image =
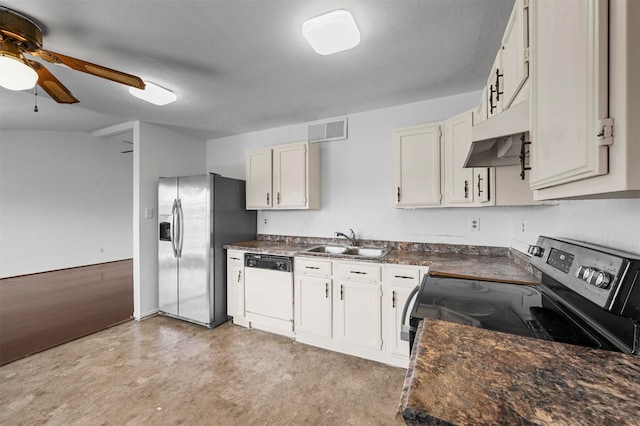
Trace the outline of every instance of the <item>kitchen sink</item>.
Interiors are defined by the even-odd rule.
[[[356,247],[334,246],[327,245],[325,246],[319,246],[306,250],[306,252],[313,253],[320,253],[337,255],[348,256],[357,256],[373,258],[382,257],[389,253],[391,249],[387,248],[361,247]]]

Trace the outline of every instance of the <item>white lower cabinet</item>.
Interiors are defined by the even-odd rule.
[[[335,338],[346,345],[373,349],[378,351],[382,349],[381,320],[381,285],[377,283],[353,281],[342,279],[337,281],[335,296],[337,309],[334,321]]]
[[[388,363],[406,368],[408,364],[410,354],[408,341],[401,340],[401,332],[403,321],[402,315],[405,304],[409,295],[414,288],[420,285],[422,279],[427,271],[427,267],[414,266],[408,265],[385,265],[383,290],[384,294],[383,301],[383,319],[385,342],[385,352],[388,358]]]
[[[240,251],[229,250],[227,253],[227,312],[229,316],[233,317],[233,323],[245,326],[248,326],[248,322],[245,317],[245,298],[244,275],[244,252]]]
[[[294,309],[295,313],[295,330],[298,335],[302,334],[327,339],[332,339],[332,280],[329,278],[303,275],[295,278],[295,285],[294,289],[295,297]]]
[[[365,261],[347,261],[306,257],[295,257],[294,265],[295,299],[295,335],[297,341],[331,350],[406,368],[409,360],[409,346],[407,341],[401,340],[402,312],[411,290],[420,284],[422,278],[427,271],[427,267],[409,265],[379,264]]]

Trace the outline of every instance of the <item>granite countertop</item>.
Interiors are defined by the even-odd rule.
[[[419,327],[404,385],[398,416],[404,418],[407,424],[454,425],[640,425],[640,357],[529,338],[471,327],[438,320],[425,319]]]
[[[226,249],[290,256],[306,256],[321,257],[344,260],[354,260],[368,262],[428,266],[431,274],[454,277],[532,285],[537,285],[541,281],[538,275],[522,266],[529,261],[519,259],[505,248],[487,249],[480,250],[474,246],[457,246],[433,245],[440,251],[436,252],[424,250],[424,245],[405,243],[394,243],[397,248],[392,249],[386,256],[379,258],[370,258],[358,256],[349,257],[320,253],[310,253],[305,250],[318,246],[318,242],[306,241],[299,238],[293,241],[252,240],[225,245]]]

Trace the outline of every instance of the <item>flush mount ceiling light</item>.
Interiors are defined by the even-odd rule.
[[[27,64],[25,59],[16,46],[12,43],[2,41],[0,47],[0,86],[10,90],[20,91],[33,88],[38,80],[38,75],[34,69]]]
[[[360,33],[353,17],[350,12],[343,10],[338,10],[310,19],[304,22],[302,29],[303,35],[307,41],[316,52],[321,55],[328,55],[353,48],[359,44],[360,40]]]
[[[145,81],[144,82],[146,86],[144,90],[138,89],[133,87],[129,87],[129,91],[133,96],[153,104],[161,106],[174,102],[177,98],[176,94],[151,82]]]

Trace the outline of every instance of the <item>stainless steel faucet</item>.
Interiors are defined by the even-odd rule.
[[[353,229],[349,228],[350,233],[350,237],[345,234],[341,232],[335,232],[335,236],[338,237],[343,237],[349,240],[351,244],[351,246],[357,246],[357,242],[355,233],[354,233]]]

